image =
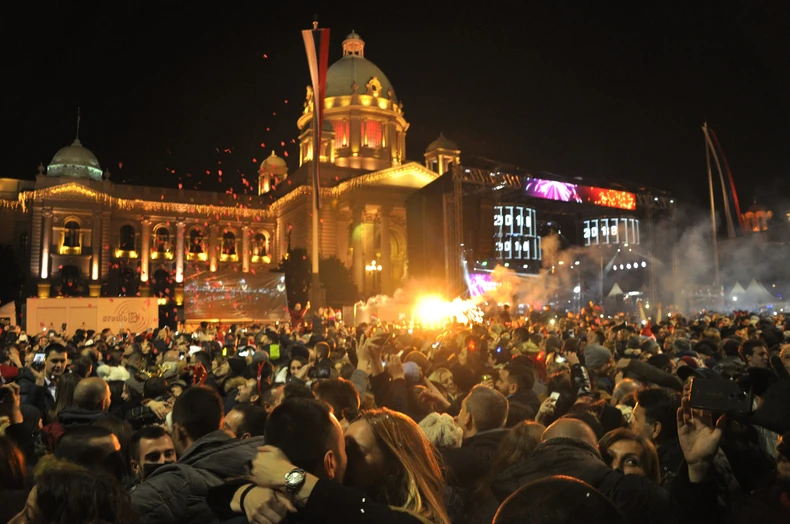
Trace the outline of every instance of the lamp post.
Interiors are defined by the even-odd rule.
[[[382,268],[381,264],[374,260],[371,263],[365,266],[366,272],[371,275],[372,283],[372,294],[376,294],[379,293],[380,283],[380,279]]]

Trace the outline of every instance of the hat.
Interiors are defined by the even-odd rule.
[[[609,362],[612,358],[612,354],[610,350],[598,344],[588,344],[583,351],[585,362],[585,366],[589,369],[595,369],[600,367]]]
[[[405,378],[407,384],[418,384],[420,377],[420,368],[418,364],[412,361],[404,362],[403,366]]]
[[[723,380],[723,377],[710,368],[696,368],[688,365],[679,367],[676,373],[679,378],[685,382],[690,377],[705,379],[719,380]],[[687,359],[691,357],[683,357]]]
[[[681,338],[677,338],[679,339],[674,340],[672,350],[679,352],[688,352],[691,348],[690,344],[688,340]]]
[[[696,360],[693,357],[689,356],[684,356],[679,359],[679,360],[683,361],[686,365],[687,366],[693,368],[691,369],[696,369],[698,368],[698,364]]]
[[[26,342],[28,341],[28,337],[27,334],[23,333],[21,334],[20,334],[17,340],[20,342]]]
[[[233,375],[237,376],[241,375],[243,371],[247,364],[243,357],[232,357],[228,359],[228,363]]]
[[[181,389],[186,389],[187,385],[185,381],[179,379],[179,380],[170,381],[168,384],[168,387],[176,386],[177,385],[181,387],[183,388]]]

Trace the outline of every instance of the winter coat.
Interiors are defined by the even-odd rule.
[[[494,456],[502,439],[507,433],[508,429],[499,429],[481,432],[464,440],[460,448],[439,448],[448,471],[448,481],[450,485],[472,490],[477,482],[488,473]]]
[[[21,403],[36,407],[40,413],[44,424],[50,423],[51,419],[49,415],[56,407],[56,401],[46,386],[40,386],[36,384],[36,378],[29,368],[25,368],[19,376],[16,381],[20,388],[20,399]]]
[[[214,523],[218,521],[207,505],[205,498],[210,488],[222,485],[226,480],[249,475],[249,463],[257,455],[257,447],[264,445],[262,437],[241,440],[232,438],[222,430],[217,430],[199,439],[174,463],[162,466],[153,473],[132,492],[132,503],[140,518],[141,524],[173,523],[188,524]]]

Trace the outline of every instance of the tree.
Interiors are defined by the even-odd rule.
[[[297,303],[302,304],[304,307],[309,298],[309,291],[311,280],[311,272],[310,261],[306,250],[302,248],[297,248],[291,250],[282,258],[278,267],[272,271],[285,274],[286,289],[289,308],[293,309]]]
[[[350,305],[356,302],[360,298],[359,293],[352,279],[351,274],[342,261],[335,256],[319,259],[319,278],[326,292],[326,299],[327,305],[336,308],[345,305]]]

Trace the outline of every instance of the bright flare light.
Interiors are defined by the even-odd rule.
[[[428,295],[417,298],[414,308],[414,323],[426,326],[438,327],[449,321],[455,320],[461,323],[478,322],[482,320],[482,315],[476,304],[470,300],[465,301],[459,298],[449,301],[438,295]]]

